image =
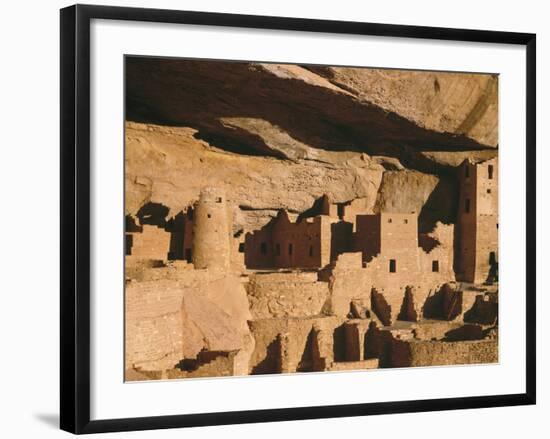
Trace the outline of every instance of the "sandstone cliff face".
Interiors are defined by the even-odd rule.
[[[292,213],[298,214],[310,208],[316,200],[326,193],[336,202],[343,202],[363,197],[375,200],[384,168],[363,153],[336,153],[334,163],[323,163],[308,159],[282,160],[271,157],[248,156],[225,151],[193,137],[196,131],[190,128],[170,128],[154,125],[127,123],[126,130],[126,213],[135,214],[141,206],[148,202],[160,203],[170,208],[171,216],[195,202],[203,186],[216,186],[226,191],[233,206],[234,215],[233,222],[235,232],[241,229],[247,231],[261,227],[276,215],[278,209],[285,208]]]
[[[406,71],[383,69],[370,69],[347,67],[316,68],[311,69],[328,80],[333,85],[341,87],[363,101],[372,103],[388,111],[394,112],[414,122],[422,127],[441,132],[462,135],[495,148],[498,144],[498,77],[494,75],[466,74],[459,75],[446,72]]]
[[[152,206],[149,213],[161,216],[159,223],[146,222],[149,233],[195,203],[204,187],[214,187],[223,192],[232,213],[233,252],[240,254],[229,271],[201,270],[182,261],[144,265],[128,257],[126,268],[126,379],[194,376],[209,376],[332,369],[337,359],[340,367],[365,368],[362,355],[343,357],[343,331],[363,333],[375,322],[389,324],[401,315],[416,322],[429,295],[432,301],[443,283],[454,279],[452,246],[458,199],[457,168],[463,160],[482,161],[498,155],[497,76],[387,70],[129,57],[126,61],[125,180],[125,214],[136,215],[144,205]],[[318,200],[326,194],[331,203],[347,204],[333,208],[344,213],[344,220],[354,222],[356,213],[418,213],[422,252],[427,252],[420,265],[401,258],[406,273],[414,272],[414,278],[379,279],[392,263],[385,255],[364,266],[362,252],[345,253],[322,273],[305,272],[253,273],[243,272],[241,247],[245,233],[260,229],[284,208],[292,219],[317,214]],[[420,345],[405,346],[395,364],[420,365],[425,357],[438,364],[439,347]],[[451,356],[483,361],[497,350],[473,344],[471,348],[459,350],[446,346]],[[175,369],[181,360],[196,360],[201,366],[194,371],[188,363],[183,370]],[[364,320],[342,327],[351,314]],[[317,369],[318,359],[326,364]]]
[[[171,216],[193,203],[204,185],[219,186],[227,191],[234,208],[234,232],[258,229],[283,208],[296,215],[310,208],[316,199],[326,193],[332,201],[341,203],[363,198],[373,211],[418,211],[422,229],[429,229],[436,221],[453,222],[456,199],[455,167],[465,158],[483,160],[495,155],[498,141],[497,124],[498,81],[496,76],[472,74],[462,75],[440,72],[411,72],[388,70],[184,60],[129,57],[127,61],[126,103],[127,109],[126,140],[126,210],[133,215],[146,202],[165,204]]]

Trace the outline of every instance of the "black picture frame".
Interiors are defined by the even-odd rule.
[[[76,434],[166,428],[356,416],[536,404],[536,322],[535,318],[536,256],[535,202],[536,198],[535,151],[536,133],[536,34],[412,26],[275,17],[102,6],[75,5],[60,10],[60,70],[61,108],[60,115],[61,147],[61,226],[60,357],[60,425],[62,429]],[[90,23],[92,19],[121,20],[315,32],[471,42],[496,43],[526,46],[526,144],[527,148],[526,247],[526,392],[514,394],[422,400],[291,408],[215,413],[188,414],[120,419],[90,420],[90,155]]]

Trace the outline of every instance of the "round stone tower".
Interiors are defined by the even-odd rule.
[[[230,237],[231,230],[230,217],[224,191],[209,187],[202,190],[199,200],[194,204],[194,214],[192,256],[193,263],[196,269],[213,268],[228,269],[230,265]]]

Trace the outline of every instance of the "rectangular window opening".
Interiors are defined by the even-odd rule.
[[[494,169],[493,165],[488,165],[488,179],[493,179],[493,173]]]
[[[390,259],[389,264],[389,272],[391,273],[395,273],[396,271],[396,260],[394,259]]]
[[[434,260],[433,262],[432,260],[432,272],[439,272],[439,262],[438,260]]]

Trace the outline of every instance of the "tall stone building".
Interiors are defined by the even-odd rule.
[[[196,269],[213,268],[228,269],[230,265],[230,248],[231,232],[230,215],[228,209],[227,201],[223,192],[214,188],[205,188],[201,193],[199,198],[194,207],[192,260]]]
[[[464,282],[483,283],[497,276],[498,270],[498,159],[494,158],[480,163],[475,163],[465,160],[458,169],[459,173],[460,192],[457,221],[457,228],[458,232],[456,266],[457,279]]]

